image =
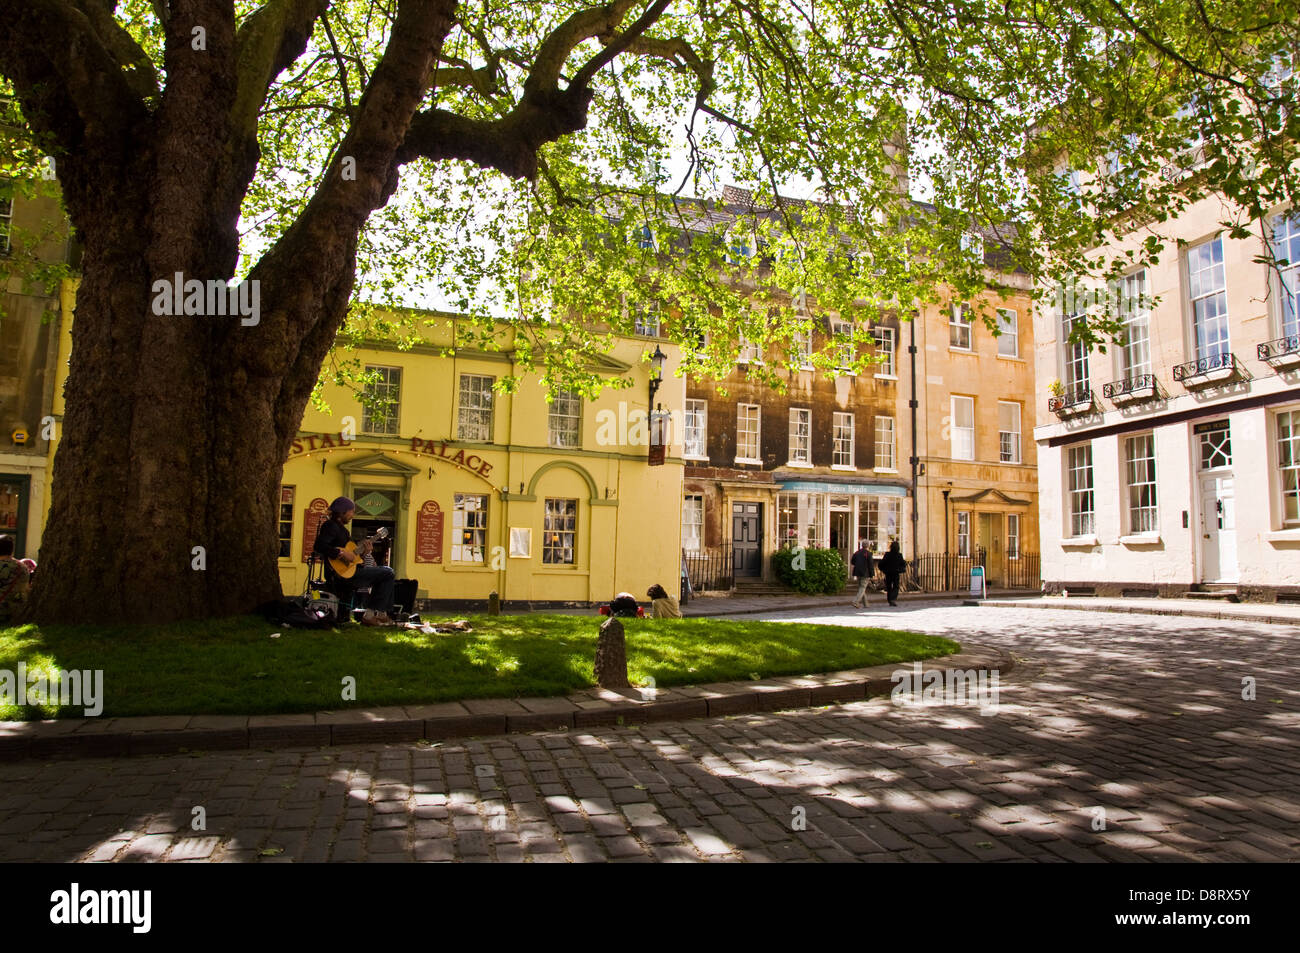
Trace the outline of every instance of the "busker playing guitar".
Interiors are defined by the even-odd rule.
[[[389,614],[392,608],[395,576],[394,570],[387,566],[358,566],[349,578],[341,578],[331,567],[329,561],[334,560],[347,564],[363,563],[363,555],[347,548],[352,536],[346,527],[355,514],[355,503],[347,497],[339,497],[329,505],[329,517],[320,527],[312,549],[326,559],[325,577],[332,587],[361,588],[370,587],[370,592],[362,622],[367,625],[389,625],[394,623]]]

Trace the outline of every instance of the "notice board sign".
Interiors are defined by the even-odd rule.
[[[305,510],[302,546],[302,561],[308,564],[318,534],[321,526],[328,518],[328,502],[323,498],[315,498]]]
[[[650,441],[648,459],[648,466],[660,466],[665,464],[668,430],[668,424],[670,417],[669,413],[656,411],[650,413]]]
[[[974,598],[985,598],[987,594],[985,578],[985,569],[981,566],[975,566],[971,568],[970,583],[970,595]]]
[[[444,515],[436,501],[428,500],[420,507],[416,519],[415,548],[415,562],[442,564],[442,552]]]

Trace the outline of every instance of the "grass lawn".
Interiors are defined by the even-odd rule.
[[[48,670],[103,669],[103,716],[182,714],[265,714],[423,703],[471,698],[558,695],[594,686],[593,663],[600,618],[533,614],[513,616],[471,616],[474,633],[440,634],[349,626],[332,631],[279,629],[253,616],[149,627],[37,626],[0,627],[0,670],[15,671],[18,662]],[[839,670],[939,656],[958,650],[957,643],[937,637],[884,629],[702,618],[678,620],[625,619],[629,675],[634,683],[667,686]],[[0,705],[0,720],[82,716],[82,709]],[[356,701],[340,700],[344,676],[356,679]]]

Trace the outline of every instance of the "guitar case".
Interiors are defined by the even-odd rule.
[[[407,614],[415,612],[415,605],[418,589],[418,580],[412,579],[396,579],[394,585],[394,594],[393,599],[395,607],[400,605]]]

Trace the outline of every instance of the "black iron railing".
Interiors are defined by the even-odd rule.
[[[1049,398],[1048,407],[1049,411],[1058,414],[1084,407],[1091,407],[1094,401],[1094,395],[1089,385],[1085,384],[1067,390],[1063,393]]]
[[[960,555],[945,553],[917,555],[909,564],[907,571],[908,589],[912,591],[937,592],[965,591],[969,588],[971,569],[976,566],[985,567],[987,585],[992,588],[1038,589],[1041,583],[1040,554],[1022,552],[1013,558],[1005,553],[993,554],[978,546],[972,555]]]
[[[1300,333],[1258,344],[1257,349],[1257,355],[1260,360],[1268,362],[1284,357],[1300,356]]]
[[[728,591],[733,588],[734,578],[732,550],[729,544],[718,550],[706,550],[698,552],[684,552],[683,557],[685,569],[692,591]]]
[[[1112,400],[1130,398],[1136,393],[1151,389],[1154,395],[1156,391],[1156,379],[1154,374],[1141,374],[1127,379],[1103,384],[1103,397]]]
[[[1173,380],[1181,382],[1186,382],[1222,370],[1235,370],[1236,364],[1234,356],[1230,351],[1175,365],[1172,371]]]

